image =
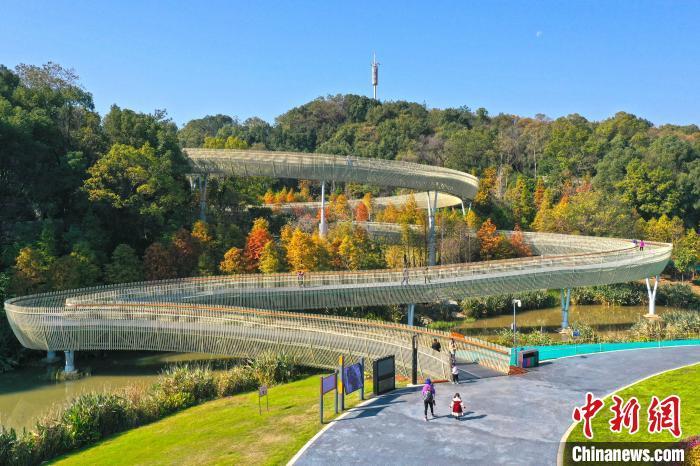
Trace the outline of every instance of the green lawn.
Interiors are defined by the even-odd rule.
[[[635,434],[629,435],[623,426],[622,433],[614,433],[610,431],[608,421],[614,416],[610,408],[612,401],[610,397],[605,398],[605,405],[593,420],[592,424],[594,437],[591,441],[600,442],[672,442],[677,440],[668,431],[652,434],[648,433],[647,411],[652,395],[656,395],[661,400],[669,395],[675,394],[681,398],[681,439],[700,434],[700,379],[700,363],[695,365],[666,372],[638,383],[616,393],[625,402],[632,396],[636,396],[640,404],[639,419],[639,431]],[[574,428],[566,441],[570,442],[588,442],[582,431],[582,423]]]
[[[103,465],[248,464],[284,464],[320,429],[318,408],[319,376],[315,375],[295,382],[269,388],[269,413],[265,411],[264,400],[262,417],[258,412],[258,399],[257,392],[238,395],[209,402],[183,411],[151,424],[116,435],[82,451],[63,457],[51,464],[64,465]],[[326,399],[326,420],[333,416],[332,394],[327,394]],[[359,391],[346,398],[346,407],[358,404]],[[367,393],[371,391],[368,382]]]

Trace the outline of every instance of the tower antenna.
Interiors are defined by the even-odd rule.
[[[378,72],[379,64],[376,60],[376,53],[373,53],[373,60],[371,64],[372,79],[373,93],[373,99],[377,99],[378,76]]]

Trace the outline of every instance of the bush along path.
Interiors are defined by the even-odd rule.
[[[147,387],[134,385],[114,393],[91,393],[75,398],[55,415],[37,422],[35,429],[19,433],[12,429],[0,428],[0,464],[23,466],[37,465],[71,451],[91,445],[113,434],[154,422],[179,411],[211,400],[253,390],[261,384],[271,385],[290,381],[301,376],[299,367],[286,355],[265,354],[247,364],[216,372],[207,366],[180,365],[166,370],[155,383]]]

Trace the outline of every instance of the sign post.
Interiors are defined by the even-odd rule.
[[[265,385],[261,385],[259,388],[259,412],[260,416],[262,414],[261,405],[261,399],[264,395],[266,399],[266,408],[269,413],[269,406],[268,387]]]
[[[364,394],[365,378],[365,361],[364,357],[361,357],[360,360],[361,376],[362,380],[362,384],[360,388],[360,400],[364,400],[365,398]]]
[[[322,376],[320,378],[320,421],[322,425],[324,422],[324,395],[329,392],[335,390],[336,392],[334,396],[335,413],[338,414],[337,393],[337,370],[334,373],[326,377]]]
[[[344,389],[344,357],[342,354],[339,358],[339,381],[338,396],[340,396],[340,410],[341,412],[345,410]]]

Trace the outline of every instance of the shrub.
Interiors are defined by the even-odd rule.
[[[539,309],[554,306],[557,302],[556,298],[545,290],[539,290],[520,293],[516,295],[512,294],[495,295],[483,297],[471,298],[467,298],[461,301],[460,306],[467,316],[477,318],[507,313],[512,312],[512,303],[513,299],[520,299],[522,303],[522,307],[517,310]]]
[[[230,396],[237,393],[255,389],[257,386],[257,380],[252,370],[248,367],[242,366],[238,366],[217,375],[216,380],[216,385],[217,395],[220,397]]]
[[[129,428],[125,399],[115,394],[86,394],[80,396],[73,401],[63,413],[60,420],[63,425],[71,447],[80,447],[94,442],[113,433]]]
[[[555,343],[551,336],[539,330],[536,330],[531,332],[525,333],[518,331],[516,333],[517,340],[516,342],[517,346],[536,346],[551,345]],[[513,341],[513,331],[510,329],[502,329],[497,332],[496,336],[493,340],[494,342],[503,346],[512,347]]]
[[[660,320],[652,320],[642,319],[633,325],[630,331],[635,338],[642,341],[648,341],[662,339],[666,340],[681,339],[700,333],[700,314],[694,311],[676,310],[663,313]]]
[[[255,359],[249,362],[249,366],[252,370],[254,376],[259,384],[272,385],[276,383],[285,383],[293,379],[297,374],[297,370],[295,361],[293,357],[286,353],[264,352]]]
[[[212,399],[216,396],[216,388],[212,371],[208,367],[198,366],[190,366],[186,364],[169,367],[152,387],[151,394],[159,408],[161,415],[165,415],[184,408]]]
[[[152,386],[133,385],[116,394],[94,393],[78,396],[54,417],[37,423],[35,431],[18,434],[15,430],[0,426],[0,465],[37,465],[76,448],[88,445],[114,433],[151,422],[176,411],[221,396],[227,396],[253,389],[260,383],[270,384],[287,382],[300,374],[293,358],[286,354],[266,353],[244,366],[237,366],[215,374],[208,366],[179,365],[166,369]]]
[[[659,303],[667,306],[687,309],[700,310],[700,297],[693,292],[689,285],[677,284],[675,285],[664,285],[659,288],[657,298]]]
[[[434,321],[426,326],[430,329],[444,331],[450,331],[458,326],[461,323],[458,321]]]
[[[626,306],[639,305],[646,301],[647,294],[645,285],[638,283],[626,283],[622,284],[606,285],[592,287],[576,288],[572,290],[572,301],[576,304],[597,304]]]

